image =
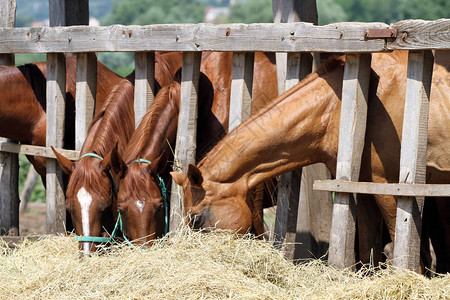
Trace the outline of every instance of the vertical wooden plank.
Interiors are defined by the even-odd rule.
[[[63,148],[65,109],[65,91],[66,81],[65,58],[63,53],[47,53],[47,119],[46,142],[47,147],[52,146],[56,148]],[[47,233],[65,232],[65,219],[66,215],[65,206],[65,201],[63,187],[63,177],[62,170],[58,167],[55,159],[47,159],[46,166],[47,173],[46,176],[46,188],[47,194],[46,198],[47,210]]]
[[[233,53],[233,66],[230,101],[229,133],[251,115],[251,103],[253,79],[254,59],[254,55],[253,51],[248,53]]]
[[[19,204],[20,202],[18,194],[18,173],[19,167],[17,154],[4,152],[0,152],[0,235],[19,235]],[[16,0],[0,0],[0,27],[15,27]],[[14,65],[14,54],[0,54],[0,65]],[[12,142],[14,141],[3,138],[0,138],[0,141],[5,141]]]
[[[86,138],[88,128],[93,118],[97,86],[97,58],[95,53],[79,53],[77,56],[76,83],[76,99],[75,103],[76,107],[75,130],[75,144],[76,150],[80,150]]]
[[[336,178],[351,181],[357,181],[359,177],[362,153],[363,149],[367,115],[367,102],[370,72],[371,54],[348,54],[346,58],[342,91],[342,97],[338,152]],[[354,250],[356,208],[355,198],[353,194],[345,193],[336,193],[335,198],[330,239],[329,263],[339,268],[345,268],[353,266],[355,262]]]
[[[196,146],[197,112],[198,102],[198,91],[200,72],[201,52],[184,52],[183,57],[181,88],[181,102],[178,122],[175,155],[174,171],[181,171],[186,174],[189,163],[195,164]],[[173,230],[179,226],[182,220],[182,203],[181,188],[173,181],[171,190],[170,215],[170,230]]]
[[[61,26],[84,25],[89,25],[89,0],[49,0],[49,16],[50,26]]]
[[[407,85],[402,135],[399,183],[420,184],[425,183],[426,179],[427,136],[428,126],[429,106],[432,72],[434,60],[432,51],[410,51],[408,59],[407,80]],[[424,201],[424,197],[399,197],[397,203],[397,212],[395,242],[394,253],[394,265],[398,267],[410,269],[418,272],[420,261],[420,240],[422,224],[421,218]]]
[[[135,97],[134,101],[135,121],[136,129],[140,122],[146,111],[150,106],[153,101],[156,94],[155,87],[155,52],[135,52]]]

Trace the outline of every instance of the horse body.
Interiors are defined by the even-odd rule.
[[[199,227],[214,227],[239,230],[245,232],[249,227],[250,211],[245,202],[245,196],[248,190],[254,188],[260,183],[268,179],[310,164],[323,162],[334,175],[336,170],[338,140],[344,60],[340,58],[331,60],[296,86],[282,95],[269,106],[242,124],[229,134],[196,166],[190,165],[187,175],[171,172],[175,182],[183,187],[185,209],[191,212]],[[400,150],[406,83],[407,53],[398,51],[391,54],[373,54],[366,137],[362,161],[360,181],[398,182],[399,174]],[[436,63],[431,94],[428,142],[427,173],[427,183],[450,183],[450,157],[445,149],[450,148],[450,140],[448,136],[450,129],[450,102],[448,98],[450,90],[447,70]],[[374,195],[393,240],[395,232],[396,200],[393,196]]]
[[[13,67],[0,66],[0,86],[2,90],[0,117],[0,136],[12,139],[21,143],[42,146],[46,146],[46,62]],[[64,149],[74,149],[75,141],[75,130],[74,126],[75,112],[76,71],[76,56],[66,58],[66,114],[64,132]],[[113,88],[118,84],[121,78],[98,61],[97,70],[97,90],[95,106],[96,111],[100,109]],[[28,158],[41,177],[45,186],[46,169],[44,157],[28,156]]]

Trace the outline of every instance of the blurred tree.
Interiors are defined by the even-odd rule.
[[[245,2],[236,2],[233,6],[232,4],[230,14],[227,22],[234,23],[269,23],[273,22],[272,1],[270,0],[249,0]]]
[[[347,14],[341,5],[340,5],[333,0],[317,0],[317,7],[318,13],[319,25],[324,25],[333,23],[342,22],[348,21],[348,17]]]

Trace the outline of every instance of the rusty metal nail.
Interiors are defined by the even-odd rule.
[[[128,34],[130,38],[131,36],[132,38],[132,30],[129,30]]]
[[[290,34],[291,35],[293,36],[295,34],[294,31],[291,31]]]
[[[402,39],[404,42],[407,38],[407,32],[403,32],[402,35]]]
[[[122,32],[122,35],[125,35],[126,33],[124,29]]]
[[[30,36],[30,32],[27,32],[27,37],[29,37]]]
[[[393,37],[395,37],[395,33],[393,32],[391,32],[390,36]]]
[[[230,28],[227,28],[226,31],[226,36],[230,36]]]
[[[340,33],[340,38],[342,39],[344,35],[344,32],[342,30]]]
[[[39,32],[37,36],[38,38],[39,40],[41,38],[41,34]]]
[[[72,40],[72,37],[70,35],[68,38],[69,44]]]
[[[367,38],[369,37],[369,33],[366,31],[365,30],[364,37]]]
[[[176,36],[176,40],[178,43],[179,38],[180,37]]]

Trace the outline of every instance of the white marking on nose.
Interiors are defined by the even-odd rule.
[[[145,204],[145,202],[141,200],[137,200],[135,203],[138,208],[142,214],[142,212]]]
[[[92,196],[86,191],[84,187],[83,187],[78,191],[77,196],[77,198],[80,204],[81,210],[82,222],[83,236],[89,236],[90,234],[89,217],[89,210],[92,200]],[[91,243],[89,242],[83,242],[83,249],[85,253],[90,251],[90,247]]]

